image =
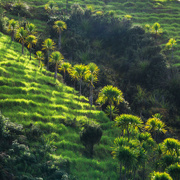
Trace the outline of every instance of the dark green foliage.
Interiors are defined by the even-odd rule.
[[[68,165],[67,161],[61,161],[57,163],[48,155],[54,148],[50,142],[46,139],[42,138],[40,131],[38,128],[31,125],[30,130],[28,129],[24,131],[24,128],[20,125],[11,122],[0,113],[0,179],[3,180],[17,179],[24,180],[40,180],[44,179],[51,180],[66,178],[67,180],[69,176],[64,170],[68,170]],[[30,141],[35,141],[33,142],[39,141],[39,143],[33,147],[31,147],[28,145]],[[61,169],[62,166],[62,171]]]
[[[93,148],[95,144],[99,143],[100,140],[102,135],[102,130],[100,126],[99,125],[92,122],[93,123],[85,124],[83,127],[82,131],[80,133],[80,139],[84,146],[85,146],[88,153],[91,158],[93,157]]]
[[[178,180],[180,176],[180,166],[177,162],[176,164],[173,164],[168,167],[166,171],[168,172],[168,175],[169,173],[174,180]]]

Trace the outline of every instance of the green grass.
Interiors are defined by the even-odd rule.
[[[68,159],[70,162],[70,173],[74,175],[78,180],[93,179],[117,179],[118,177],[117,168],[117,162],[112,159],[111,151],[111,147],[116,136],[119,135],[119,130],[112,127],[113,123],[109,121],[109,120],[103,112],[96,110],[95,106],[90,106],[87,98],[83,96],[79,97],[74,89],[65,85],[59,81],[53,78],[54,73],[49,72],[44,69],[41,71],[38,66],[38,62],[33,57],[31,61],[29,59],[29,52],[25,49],[25,55],[21,55],[21,44],[15,42],[11,42],[10,37],[4,35],[0,32],[0,76],[0,109],[4,116],[8,117],[11,121],[22,124],[26,129],[32,122],[34,126],[39,127],[44,134],[45,138],[53,140],[53,144],[56,148],[56,150],[51,156],[57,159]],[[99,145],[95,145],[94,150],[95,151],[93,159],[87,158],[84,153],[84,147],[80,142],[79,134],[82,124],[89,121],[94,121],[101,124],[103,131],[102,139]]]

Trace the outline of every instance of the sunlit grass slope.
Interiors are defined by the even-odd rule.
[[[112,128],[112,124],[103,112],[97,110],[89,105],[87,98],[83,97],[84,96],[79,97],[77,92],[72,88],[65,85],[57,80],[55,81],[52,74],[44,69],[40,70],[35,59],[29,61],[29,51],[25,51],[26,55],[21,55],[21,44],[15,42],[11,42],[10,37],[4,35],[0,32],[0,103],[0,109],[4,115],[14,122],[21,123],[27,129],[31,123],[35,126],[38,126],[43,132],[46,138],[55,142],[52,144],[56,146],[56,150],[52,156],[57,159],[68,159],[70,162],[70,173],[74,175],[78,179],[86,180],[97,179],[117,179],[117,163],[111,158],[111,148],[114,139],[119,133],[117,129]],[[87,123],[87,121],[95,121],[100,123],[103,130],[103,135],[100,144],[95,146],[95,153],[93,159],[88,159],[84,154],[84,147],[80,142],[79,134],[80,128],[83,123]]]

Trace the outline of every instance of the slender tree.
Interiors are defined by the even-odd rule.
[[[126,131],[126,132],[128,136],[128,141],[129,141],[131,130],[131,129],[138,128],[138,130],[141,126],[143,122],[142,121],[139,117],[129,114],[123,114],[115,118],[115,126],[123,128],[122,129],[122,131]]]
[[[116,104],[114,103],[118,104],[124,101],[124,99],[122,91],[117,88],[118,87],[113,87],[112,85],[108,85],[108,86],[103,87],[100,92],[97,100],[97,104],[99,101],[101,104],[105,104],[107,102],[110,106],[110,110],[112,106],[112,105]],[[110,111],[110,120],[112,120],[112,114]]]
[[[173,50],[175,49],[173,49],[176,44],[177,46],[176,40],[174,38],[170,38],[172,39],[169,39],[168,43],[166,44],[166,48],[172,51],[172,60],[173,58]]]
[[[79,81],[80,85],[80,91],[79,89],[80,93],[80,97],[81,95],[81,88],[83,79],[85,76],[86,70],[87,72],[87,67],[84,65],[80,64],[76,64],[73,68],[71,72],[71,76],[75,78]]]
[[[151,29],[152,29],[152,33],[156,34],[155,35],[156,41],[159,34],[160,35],[163,31],[160,24],[157,22],[155,23],[154,23]]]
[[[34,24],[30,23],[29,22],[26,26],[26,29],[28,33],[28,35],[32,35],[36,34],[36,26]]]
[[[51,15],[53,15],[58,8],[57,9],[57,5],[55,1],[51,0],[46,4],[45,3],[45,7],[44,7],[47,12]]]
[[[40,65],[42,60],[43,62],[44,58],[44,53],[41,51],[37,51],[36,54],[36,58],[39,62],[39,67]]]
[[[49,59],[50,51],[54,49],[55,48],[55,44],[53,40],[49,38],[45,40],[42,45],[43,46],[42,50],[46,50],[47,54],[47,68],[49,71]]]
[[[29,35],[26,39],[27,47],[29,48],[30,52],[30,61],[31,59],[31,54],[32,46],[36,44],[37,42],[37,37],[33,35]]]
[[[60,65],[63,61],[63,56],[60,52],[56,51],[52,53],[50,58],[50,62],[51,62],[55,63],[55,73],[54,78],[57,79],[57,75],[58,65]]]
[[[27,35],[27,31],[23,29],[25,28],[21,27],[17,30],[16,37],[22,45],[22,54],[24,54],[24,46]]]
[[[165,126],[165,124],[160,120],[161,116],[160,114],[156,114],[151,117],[153,118],[149,118],[147,122],[146,123],[146,124],[145,128],[152,134],[153,138],[157,141],[157,134],[162,133],[166,133]]]
[[[15,32],[18,26],[18,21],[13,20],[15,19],[10,19],[12,20],[9,20],[8,31],[11,32],[11,40],[14,41]]]
[[[65,83],[66,76],[66,72],[70,73],[71,71],[71,67],[72,67],[70,63],[68,62],[63,62],[60,68],[58,69],[61,71],[63,71],[64,77],[64,81]]]
[[[58,44],[58,48],[60,51],[61,47],[61,32],[66,29],[67,29],[67,26],[65,22],[63,21],[55,21],[53,28],[57,30],[58,35],[59,33]]]
[[[93,101],[93,93],[94,83],[97,82],[98,78],[97,77],[99,70],[98,66],[94,63],[89,63],[91,64],[88,64],[87,68],[87,72],[85,78],[85,80],[89,83],[90,87],[90,92],[89,101],[92,107]]]

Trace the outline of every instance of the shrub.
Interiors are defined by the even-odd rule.
[[[94,156],[93,155],[93,148],[95,144],[99,143],[100,140],[102,135],[102,131],[101,127],[97,124],[93,123],[87,123],[89,124],[85,124],[81,132],[80,133],[80,139],[83,144],[85,147],[90,157]]]

